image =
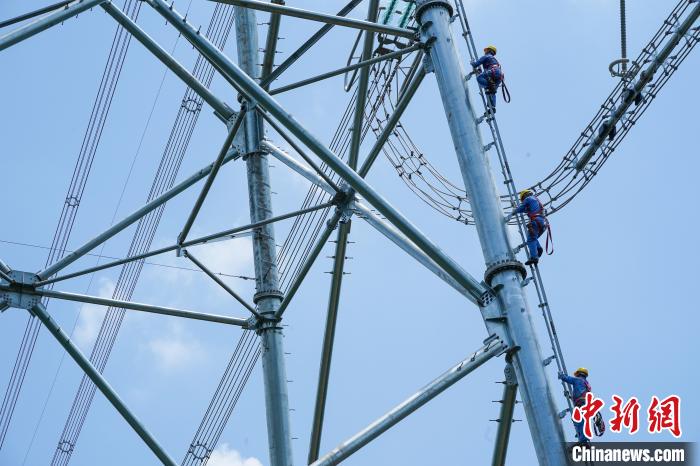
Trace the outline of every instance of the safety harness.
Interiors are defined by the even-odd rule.
[[[547,255],[552,255],[554,251],[553,241],[552,236],[550,224],[547,218],[543,215],[544,209],[542,204],[539,199],[533,196],[533,198],[537,201],[538,209],[532,212],[528,212],[527,214],[532,224],[536,224],[538,217],[543,219],[547,234],[545,248]],[[590,391],[590,387],[588,387],[588,391]]]
[[[597,437],[602,436],[605,431],[605,423],[600,412],[597,412],[594,418],[594,432]],[[591,387],[587,380],[584,378],[585,389],[580,395],[573,400],[575,406],[579,407],[584,405],[586,396],[587,393],[591,392]]]
[[[502,70],[500,63],[497,62],[487,66],[484,66],[485,72],[488,73],[488,80],[491,85],[487,88],[486,93],[489,94],[495,94],[497,90],[500,83],[502,93],[503,98],[505,103],[510,103],[511,99],[510,93],[505,83],[505,75]],[[500,75],[500,82],[499,84],[494,76]]]

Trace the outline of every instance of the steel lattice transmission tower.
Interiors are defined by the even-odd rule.
[[[534,280],[548,327],[550,341],[559,370],[566,370],[538,269],[528,269],[517,259],[518,247],[510,242],[504,214],[516,204],[514,183],[493,114],[476,112],[466,84],[473,73],[464,72],[452,27],[457,17],[471,57],[477,54],[462,2],[443,0],[402,1],[400,11],[392,1],[387,13],[399,12],[402,17],[397,26],[380,19],[380,0],[369,0],[366,21],[344,17],[360,0],[353,0],[336,16],[285,6],[283,1],[217,0],[234,6],[238,57],[234,62],[165,0],[143,0],[186,39],[237,92],[241,106],[230,105],[213,93],[140,28],[133,19],[108,0],[78,0],[62,2],[53,12],[0,38],[0,51],[93,7],[101,7],[206,102],[227,126],[228,134],[216,159],[64,257],[35,273],[12,268],[0,261],[0,308],[25,308],[42,322],[164,465],[177,464],[132,413],[88,357],[84,355],[48,313],[41,298],[63,299],[214,322],[253,330],[260,336],[271,466],[291,466],[292,460],[287,387],[281,323],[286,309],[330,236],[337,231],[337,245],[308,462],[314,466],[338,464],[485,362],[504,354],[506,381],[493,464],[504,464],[516,389],[520,393],[538,460],[543,465],[567,464],[561,421],[546,375],[543,356],[525,296],[525,285]],[[478,307],[488,333],[484,345],[357,434],[322,456],[319,450],[337,312],[350,224],[355,216],[367,222]],[[484,281],[470,275],[364,180],[422,81],[432,75],[437,82],[464,183],[470,218],[476,226],[485,262]],[[673,70],[700,39],[700,30],[695,24],[700,16],[700,3],[683,0],[664,24],[672,28],[669,33],[656,35],[637,61],[633,61],[615,91],[565,159],[565,163],[546,179],[563,180],[581,173],[591,178],[611,151],[616,127],[624,135],[655,95],[660,87],[656,71],[670,63]],[[187,257],[245,306],[252,316],[239,318],[52,290],[54,283],[168,252]],[[356,94],[347,162],[313,135],[271,96],[276,93],[345,73],[356,73]],[[61,276],[63,269],[201,180],[201,192],[178,237],[170,246]],[[190,230],[220,168],[241,158],[247,166],[250,224],[198,238],[189,238]],[[359,63],[271,91],[270,84],[334,25],[364,31]],[[223,283],[186,248],[252,230],[256,288],[252,305]],[[416,56],[396,104],[365,158],[360,157],[371,66],[412,53]],[[329,208],[333,209],[310,252],[285,293],[281,289],[273,223]],[[268,159],[273,156],[331,196],[330,201],[278,216],[272,212]],[[281,66],[273,68],[280,17],[287,15],[327,24]],[[264,57],[259,52],[256,10],[272,14]],[[493,147],[497,152],[509,194],[500,196],[487,153]],[[305,164],[292,158],[263,136],[268,125],[299,153]],[[385,47],[388,37],[403,41],[403,46],[374,56],[375,41]],[[487,125],[492,141],[485,144],[479,125]],[[552,197],[549,203],[567,203],[571,198]],[[409,15],[417,27],[406,27]]]

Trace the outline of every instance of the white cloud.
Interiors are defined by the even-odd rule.
[[[107,307],[93,304],[83,304],[80,309],[77,323],[73,333],[72,338],[76,344],[84,350],[90,348],[96,338],[105,316]],[[115,285],[112,280],[105,278],[101,278],[99,288],[97,295],[100,297],[111,298],[114,292]]]
[[[262,466],[261,461],[253,457],[247,458],[243,458],[237,450],[230,448],[228,444],[224,443],[213,451],[207,466]]]
[[[214,272],[220,272],[237,275],[250,274],[252,270],[253,262],[252,246],[250,237],[244,237],[228,241],[223,241],[201,246],[192,250],[203,263]]]
[[[148,344],[148,348],[156,360],[157,365],[162,371],[169,372],[181,370],[202,359],[204,355],[204,350],[198,341],[186,333],[180,323],[174,322],[169,327],[168,333],[159,337],[152,339]]]

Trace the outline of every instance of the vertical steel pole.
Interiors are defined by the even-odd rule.
[[[262,79],[264,80],[272,73],[274,66],[274,61],[277,50],[277,45],[281,19],[281,15],[273,12],[270,16],[264,55],[263,60],[261,74]],[[272,0],[272,3],[283,5],[285,4],[285,0]],[[261,86],[267,90],[269,88],[269,84]]]
[[[292,457],[286,372],[284,358],[282,327],[276,321],[265,321],[261,327],[260,332],[263,351],[262,355],[270,462],[271,466],[292,466]],[[256,110],[252,109],[246,113],[245,125],[246,143],[246,158],[251,222],[258,222],[272,217],[271,194],[267,154],[260,147],[263,136],[263,122]],[[258,307],[258,312],[264,316],[272,318],[279,307],[283,295],[279,289],[276,250],[273,224],[268,224],[256,229],[253,238],[254,261],[256,281],[256,292],[254,300]],[[235,6],[235,25],[239,63],[244,72],[257,81],[260,77],[256,15],[254,10]]]
[[[329,379],[337,318],[346,254],[347,243],[351,222],[340,224],[338,231],[328,308],[319,372],[318,382],[308,458],[309,465],[318,459],[320,447]]]
[[[351,226],[351,221],[346,221],[338,230],[332,281],[319,371],[319,375],[309,451],[308,462],[310,464],[318,459],[323,423],[335,331],[345,261],[346,245]],[[364,119],[370,67],[361,67],[357,93],[348,164],[353,170],[357,169]],[[362,54],[360,61],[368,61],[371,57],[374,40],[374,33],[370,31],[364,31],[365,37]],[[376,22],[379,0],[370,0],[368,8],[367,21]]]
[[[505,466],[505,463],[514,410],[516,403],[518,385],[514,369],[511,363],[507,362],[504,372],[505,377],[504,386],[499,419],[499,424],[495,442],[493,457],[492,462],[492,466]]]
[[[428,52],[434,70],[467,192],[470,200],[488,272],[490,284],[495,288],[499,288],[498,297],[512,345],[520,348],[513,356],[520,392],[538,459],[541,465],[565,465],[566,461],[562,428],[543,366],[543,360],[531,317],[521,285],[520,264],[516,261],[507,235],[504,217],[494,179],[477,125],[474,111],[466,87],[465,76],[450,25],[453,9],[447,0],[417,0],[417,17],[421,27],[422,42],[430,44]],[[493,324],[486,320],[487,327]]]
[[[363,67],[360,71],[357,90],[355,110],[351,138],[351,143],[348,164],[352,169],[356,170],[358,161],[360,145],[365,113],[365,109],[370,69],[369,67]],[[374,33],[370,31],[364,31],[365,36],[363,45],[363,49],[360,61],[366,61],[370,59],[372,54],[374,41]],[[368,8],[367,21],[372,22],[376,22],[379,0],[370,0]]]

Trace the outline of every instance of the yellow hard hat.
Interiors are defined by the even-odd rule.
[[[574,373],[574,375],[582,374],[583,375],[586,377],[588,377],[589,373],[587,369],[583,367],[579,367]]]
[[[484,48],[484,52],[492,51],[494,55],[497,53],[497,48],[493,45],[489,45]]]
[[[533,191],[529,189],[525,189],[521,191],[520,190],[519,197],[521,201],[526,197],[530,195],[533,195]]]

